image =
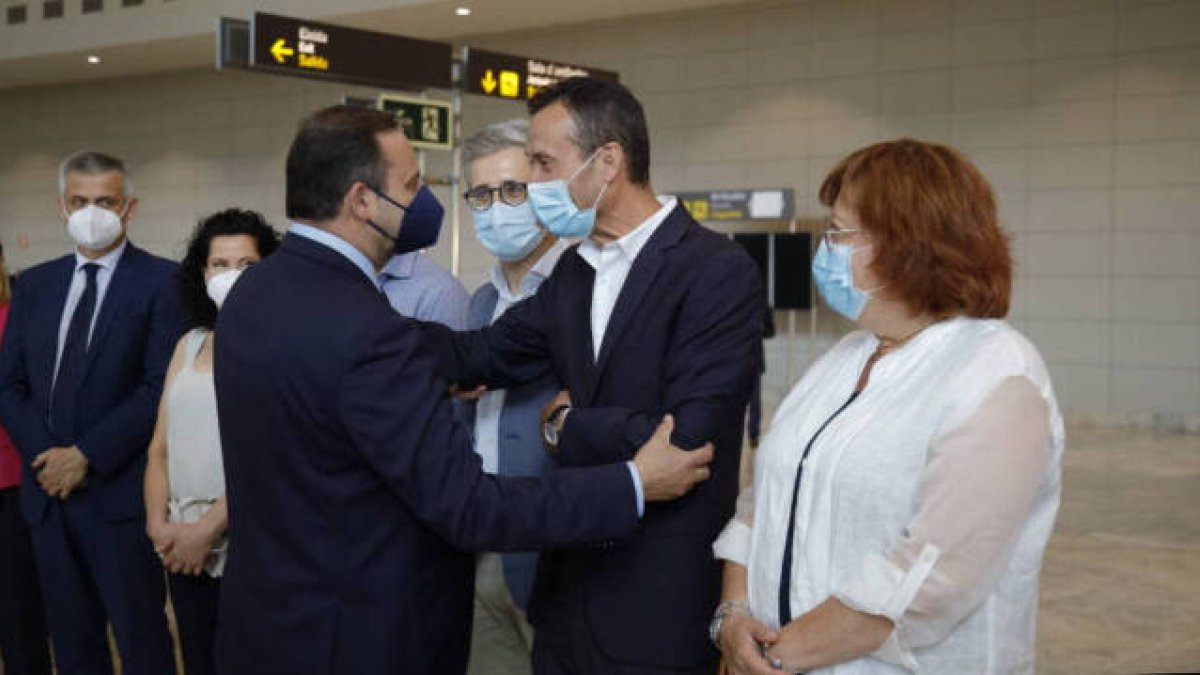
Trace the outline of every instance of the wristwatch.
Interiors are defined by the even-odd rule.
[[[542,424],[542,430],[543,440],[547,450],[551,454],[557,453],[560,436],[567,414],[571,411],[571,406],[566,404],[560,404],[553,409]]]

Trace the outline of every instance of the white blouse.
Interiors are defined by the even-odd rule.
[[[1063,425],[1045,366],[1035,348],[1004,321],[958,318],[937,323],[876,363],[864,392],[846,406],[878,339],[863,330],[848,335],[813,365],[781,405],[756,457],[753,484],[740,494],[735,516],[714,544],[715,556],[747,566],[749,612],[768,625],[779,626],[779,588],[796,472],[806,446],[827,419],[806,460],[796,506],[789,604],[794,619],[833,596],[856,610],[891,618],[897,629],[873,655],[817,671],[823,673],[1033,673],[1038,574],[1060,501]]]
[[[167,390],[169,514],[169,522],[193,523],[199,521],[225,492],[225,484],[217,412],[213,371],[200,371],[195,368],[195,360],[210,330],[197,328],[188,333],[183,363]],[[214,549],[204,568],[213,577],[222,576],[226,555],[226,541],[223,537]]]

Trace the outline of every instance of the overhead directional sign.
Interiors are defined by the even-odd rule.
[[[252,68],[305,77],[315,77],[343,82],[395,89],[451,88],[452,57],[450,44],[421,40],[264,13],[255,13],[251,33],[252,42],[250,50]]]
[[[471,48],[467,55],[465,90],[469,93],[516,100],[525,100],[533,97],[539,89],[571,77],[594,77],[615,82],[619,80],[617,72],[541,59],[531,58]]]
[[[706,192],[684,192],[675,194],[696,221],[718,222],[741,221],[771,221],[790,220],[794,214],[794,192],[790,187],[779,189],[717,190]]]
[[[450,102],[418,98],[412,98],[389,95],[381,95],[378,100],[378,108],[395,114],[408,140],[413,147],[449,150],[452,146],[452,106]]]

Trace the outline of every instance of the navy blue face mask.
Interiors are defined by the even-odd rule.
[[[376,195],[405,212],[398,235],[394,237],[371,220],[366,221],[377,233],[393,242],[395,255],[404,254],[433,246],[438,240],[444,215],[444,209],[437,198],[427,186],[422,185],[407,207],[397,202],[378,189],[368,186]]]

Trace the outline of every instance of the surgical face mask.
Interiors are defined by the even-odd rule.
[[[594,228],[597,208],[609,184],[604,185],[592,206],[586,209],[580,209],[575,203],[569,191],[569,185],[597,156],[599,148],[590,157],[565,180],[561,179],[528,184],[528,195],[537,219],[544,224],[550,232],[561,237],[576,238],[588,236]]]
[[[530,203],[527,201],[519,205],[513,206],[500,202],[494,202],[492,206],[486,209],[473,212],[477,238],[490,252],[502,261],[509,262],[521,260],[531,253],[547,236],[547,231],[539,226]]]
[[[230,291],[244,270],[238,269],[220,273],[209,278],[206,283],[206,290],[209,297],[220,310]]]
[[[72,213],[68,217],[67,225],[69,234],[76,244],[85,249],[95,251],[102,250],[113,244],[123,233],[121,219],[119,215],[107,209],[91,204]]]
[[[852,260],[853,253],[866,247],[856,248],[849,244],[830,243],[826,237],[822,239],[812,263],[812,271],[814,282],[825,301],[833,310],[853,321],[857,321],[871,295],[876,289],[864,291],[854,286]]]
[[[436,197],[427,186],[422,185],[407,207],[395,201],[378,189],[371,187],[370,189],[381,198],[405,212],[398,235],[393,237],[377,224],[368,220],[368,224],[379,234],[393,242],[394,254],[398,255],[430,247],[437,243],[444,215],[444,209]]]

